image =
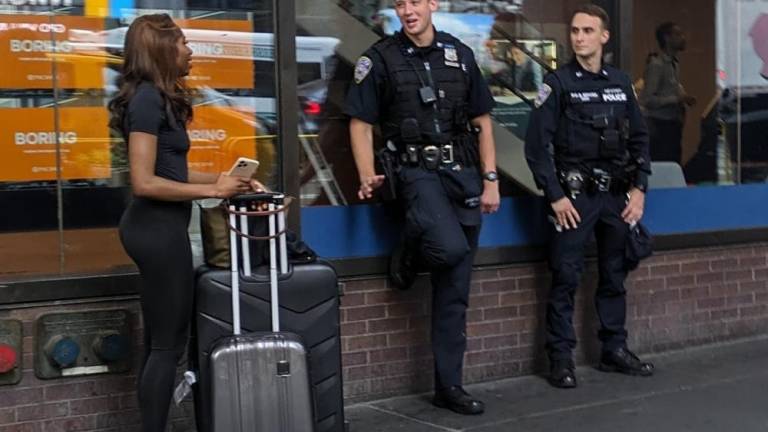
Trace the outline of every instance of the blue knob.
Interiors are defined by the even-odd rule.
[[[80,353],[80,347],[78,343],[69,337],[64,337],[55,342],[55,343],[51,348],[48,355],[53,362],[60,368],[65,368],[74,365]]]
[[[95,339],[93,346],[94,351],[104,362],[115,362],[127,359],[130,353],[130,341],[126,336],[119,334],[112,334]]]

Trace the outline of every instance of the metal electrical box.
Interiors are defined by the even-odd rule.
[[[0,320],[0,385],[8,385],[20,383],[22,376],[22,323],[18,320]]]
[[[123,309],[113,310],[63,313],[58,313],[43,315],[38,318],[36,329],[35,374],[41,379],[109,373],[118,373],[130,370],[132,358],[131,313]]]

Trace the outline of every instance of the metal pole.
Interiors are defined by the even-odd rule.
[[[300,179],[298,174],[300,150],[298,136],[297,68],[295,57],[296,49],[296,17],[294,0],[273,0],[273,25],[275,37],[275,63],[276,103],[278,118],[278,135],[280,162],[281,171],[280,176],[282,189],[286,195],[295,197],[297,201],[296,206],[300,206]],[[288,214],[287,226],[300,236],[300,209],[296,208]]]

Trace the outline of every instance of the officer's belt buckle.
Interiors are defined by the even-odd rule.
[[[453,145],[449,144],[448,144],[441,146],[441,155],[442,163],[447,164],[452,164],[454,161],[454,156]]]
[[[422,148],[421,152],[423,161],[426,168],[432,170],[437,168],[441,154],[441,150],[437,146],[433,145],[427,145]]]

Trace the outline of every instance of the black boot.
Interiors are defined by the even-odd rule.
[[[646,362],[642,362],[636,355],[626,348],[624,347],[611,351],[607,351],[603,353],[599,364],[598,369],[605,372],[616,372],[636,376],[651,376],[654,372],[654,368],[653,364]]]
[[[577,387],[577,382],[575,374],[573,361],[569,359],[562,360],[551,360],[550,373],[547,381],[554,387],[567,389]]]
[[[452,386],[447,388],[436,391],[433,400],[434,405],[441,408],[446,408],[463,415],[475,415],[482,414],[485,408],[483,402],[473,398],[460,386]]]

